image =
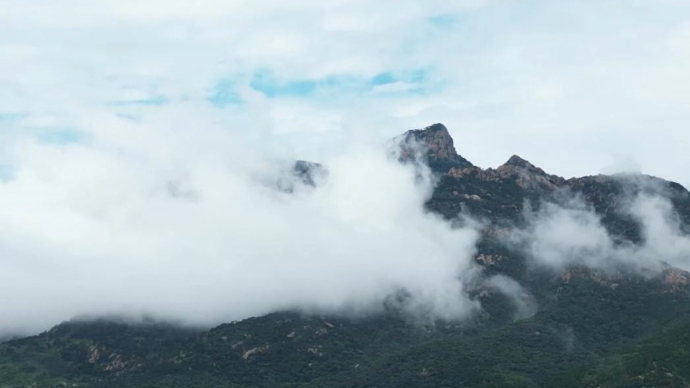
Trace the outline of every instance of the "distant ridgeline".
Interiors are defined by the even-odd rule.
[[[441,123],[423,129],[407,131],[400,138],[400,161],[426,163],[436,177],[436,188],[425,206],[452,222],[462,212],[485,224],[475,262],[484,268],[485,276],[504,275],[520,283],[539,306],[530,316],[519,316],[515,300],[479,281],[470,293],[482,303],[482,312],[468,321],[421,324],[392,308],[377,316],[355,319],[330,316],[309,316],[296,312],[280,312],[200,331],[156,323],[131,325],[114,321],[67,322],[37,336],[12,340],[0,345],[0,388],[19,387],[238,387],[430,387],[690,387],[690,274],[663,262],[657,271],[639,271],[620,265],[605,269],[572,264],[557,269],[532,266],[527,253],[504,242],[506,230],[529,226],[530,216],[549,204],[568,206],[574,199],[596,215],[617,246],[632,247],[645,243],[645,229],[638,219],[620,209],[639,195],[663,197],[672,207],[680,233],[687,233],[690,222],[690,193],[679,184],[644,175],[602,175],[568,179],[552,175],[515,155],[499,168],[481,169],[457,154],[451,135]],[[299,161],[292,172],[303,185],[314,186],[328,175],[321,165]],[[281,189],[290,193],[295,187],[281,182]]]

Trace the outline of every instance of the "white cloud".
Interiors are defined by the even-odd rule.
[[[670,265],[690,272],[690,236],[682,230],[682,225],[670,201],[659,195],[639,194],[634,197],[621,203],[620,216],[629,215],[640,225],[642,241],[638,244],[616,237],[611,236],[598,215],[579,198],[573,198],[564,205],[548,203],[535,213],[528,213],[529,226],[525,229],[512,231],[509,240],[517,247],[522,247],[532,260],[533,265],[539,267],[543,266],[558,271],[562,271],[574,265],[612,273],[624,268],[642,273],[656,273]]]
[[[5,333],[14,331],[33,332],[81,314],[144,314],[196,324],[211,324],[292,307],[334,311],[350,310],[361,311],[379,310],[389,295],[404,288],[412,296],[405,306],[437,318],[463,318],[478,307],[462,289],[473,266],[474,243],[479,234],[472,228],[452,230],[446,222],[422,210],[431,186],[415,184],[415,170],[387,159],[382,149],[363,146],[349,148],[325,161],[329,169],[328,181],[314,190],[302,190],[293,195],[279,193],[266,182],[277,182],[281,165],[250,154],[242,137],[198,128],[194,137],[175,138],[167,126],[151,127],[134,141],[94,130],[90,142],[65,145],[40,144],[29,140],[16,143],[18,159],[15,179],[0,184],[0,227],[5,231],[0,238],[0,293],[13,296],[0,300],[0,326]],[[170,183],[189,196],[171,196]]]
[[[516,310],[514,315],[514,319],[519,320],[531,318],[538,312],[538,304],[534,297],[519,283],[512,278],[502,275],[496,275],[484,281],[484,285],[497,290],[510,299],[515,306]]]
[[[0,99],[3,111],[49,112],[67,116],[80,115],[79,109],[100,107],[107,102],[131,98],[163,96],[173,101],[203,101],[220,78],[231,77],[250,106],[256,105],[247,86],[255,70],[268,69],[280,80],[319,79],[335,75],[370,77],[380,73],[429,68],[428,84],[441,87],[429,95],[364,93],[302,100],[307,112],[334,112],[343,119],[326,123],[325,128],[348,132],[354,127],[366,127],[382,140],[404,128],[418,127],[444,121],[456,137],[461,153],[480,166],[497,166],[515,152],[558,174],[569,176],[608,172],[624,138],[626,154],[634,155],[643,172],[690,184],[682,166],[690,162],[682,146],[688,142],[687,114],[687,33],[690,11],[687,1],[673,0],[650,3],[622,1],[604,4],[594,0],[575,3],[491,1],[382,1],[374,3],[356,0],[321,3],[310,0],[291,2],[203,1],[194,3],[151,0],[131,2],[70,0],[66,2],[32,1],[0,3]],[[264,116],[291,108],[293,102],[278,98],[260,102]],[[308,118],[295,116],[270,124],[279,127],[301,127]],[[440,27],[429,20],[450,15]]]
[[[316,236],[310,248],[370,283],[364,293],[398,282],[426,293],[419,280],[441,279],[427,299],[434,300],[458,292],[446,278],[462,269],[473,238],[470,231],[453,232],[419,211],[424,193],[405,180],[410,173],[379,160],[368,151],[352,151],[352,144],[380,142],[406,129],[441,121],[448,125],[462,154],[480,166],[496,166],[516,152],[556,174],[587,175],[611,168],[611,159],[632,158],[642,171],[689,184],[687,113],[689,4],[680,0],[559,3],[545,0],[528,3],[503,0],[431,1],[196,1],[0,0],[0,178],[10,169],[17,179],[2,183],[0,194],[6,204],[0,219],[11,232],[2,238],[4,253],[22,260],[2,260],[5,291],[26,296],[9,302],[18,322],[35,322],[35,330],[94,306],[131,311],[156,307],[158,313],[176,318],[187,308],[197,309],[200,322],[224,319],[210,311],[256,313],[293,303],[312,302],[311,293],[324,293],[325,304],[345,303],[352,282],[328,277],[340,274],[294,244],[302,238],[289,220],[298,219],[302,229]],[[413,86],[430,89],[423,95],[408,93],[407,79],[372,90],[338,93],[338,87],[312,98],[266,97],[249,86],[254,72],[268,69],[279,81],[318,80],[345,75],[365,80],[381,73],[401,74],[426,68],[428,78]],[[271,159],[313,158],[331,163],[336,179],[311,197],[287,201],[269,195],[249,177],[268,168]],[[609,249],[594,219],[568,212],[556,216],[583,236],[568,249]],[[218,109],[207,101],[219,80],[230,79],[244,103]],[[82,131],[85,140],[71,145],[36,144],[30,137],[50,131]],[[199,204],[165,197],[168,179],[199,192]],[[274,258],[289,252],[298,265],[325,273],[318,281]],[[252,263],[229,264],[220,259],[233,252],[250,253],[258,258]],[[415,278],[419,257],[426,249],[436,252],[428,269]],[[254,264],[282,270],[288,279],[283,287]],[[117,102],[161,98],[169,102],[160,106],[113,104]],[[375,277],[382,266],[389,270],[394,258],[401,268],[383,279]],[[361,251],[352,251],[343,241],[366,241]],[[226,310],[218,308],[223,293],[234,295]],[[380,227],[364,234],[355,221]],[[251,289],[253,299],[236,298]],[[368,183],[372,190],[349,191]],[[241,236],[240,242],[227,240],[229,234]],[[322,290],[333,279],[332,294]],[[442,26],[429,20],[442,15]],[[361,261],[372,256],[383,261]]]
[[[674,210],[673,206],[669,201],[659,197],[641,196],[634,203],[632,209],[633,216],[642,221],[643,233],[645,241],[643,250],[645,256],[662,258],[667,264],[690,271],[690,236],[683,232],[680,220]]]

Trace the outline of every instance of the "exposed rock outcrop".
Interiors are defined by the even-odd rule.
[[[507,180],[514,180],[518,185],[524,189],[536,189],[553,190],[564,186],[568,182],[563,178],[558,176],[545,173],[542,169],[535,166],[529,162],[517,156],[512,156],[508,162],[495,169],[492,168],[484,169],[478,167],[458,168],[452,168],[448,171],[447,175],[454,178],[473,177],[485,182],[501,182]]]
[[[472,163],[456,153],[454,142],[447,129],[443,124],[435,124],[423,129],[413,130],[408,131],[400,138],[401,152],[400,160],[404,161],[415,160],[420,157],[426,162],[433,171],[440,173],[446,173],[452,168],[466,168],[473,167]]]

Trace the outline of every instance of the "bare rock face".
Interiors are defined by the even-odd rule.
[[[444,124],[437,123],[422,129],[408,131],[399,138],[400,144],[400,160],[404,162],[411,161],[418,161],[426,163],[434,172],[445,174],[451,177],[458,178],[472,176],[484,182],[498,182],[510,179],[514,179],[518,185],[525,189],[554,189],[566,185],[566,179],[557,176],[548,174],[543,170],[535,166],[528,161],[516,155],[512,156],[506,163],[496,169],[483,169],[475,166],[456,152],[454,141]]]
[[[326,181],[329,172],[320,164],[301,160],[296,160],[289,170],[285,171],[279,178],[275,184],[276,184],[277,189],[285,193],[293,193],[301,187],[304,188],[314,188],[321,182]]]
[[[400,160],[404,162],[411,161],[418,161],[426,163],[433,171],[455,178],[472,177],[484,182],[500,182],[513,179],[522,189],[537,190],[553,190],[566,185],[567,181],[561,177],[548,174],[543,170],[517,155],[513,155],[506,163],[495,169],[483,169],[475,166],[456,152],[454,141],[444,124],[437,123],[422,129],[408,131],[399,138],[400,144]]]
[[[537,190],[541,189],[552,190],[564,186],[567,182],[564,178],[557,176],[548,174],[528,161],[517,156],[512,156],[507,162],[496,169],[482,169],[477,167],[457,168],[452,168],[448,173],[449,177],[459,178],[472,176],[484,182],[500,182],[511,179],[514,179],[517,184],[524,189],[532,189]]]
[[[405,135],[406,139],[413,139],[417,142],[425,146],[427,154],[439,159],[450,160],[454,160],[458,155],[453,143],[453,140],[444,124],[434,124],[424,129],[408,131]]]
[[[502,167],[506,167],[511,166],[528,170],[535,172],[539,172],[543,174],[544,172],[543,170],[533,165],[533,164],[517,155],[513,155]]]
[[[91,364],[95,364],[100,360],[101,354],[101,350],[95,345],[91,345],[88,350],[88,362]]]
[[[668,286],[672,292],[676,292],[686,290],[690,284],[690,273],[679,269],[673,268],[669,268],[663,275],[663,280],[664,284]]]
[[[295,177],[302,183],[308,186],[315,186],[318,180],[324,179],[327,174],[326,170],[324,168],[321,164],[301,160],[297,160],[293,166],[292,172]]]
[[[254,355],[263,353],[269,350],[269,345],[264,345],[266,346],[257,347],[244,351],[242,355],[242,358],[246,361],[250,360],[250,358]]]
[[[518,185],[527,189],[555,189],[563,186],[567,183],[564,178],[554,175],[547,174],[544,170],[535,166],[528,161],[514,154],[506,163],[496,169],[498,175],[503,177],[514,176]]]
[[[413,130],[408,131],[402,136],[401,143],[401,161],[415,160],[419,153],[433,171],[443,173],[447,172],[452,168],[466,168],[474,166],[470,162],[458,154],[454,146],[454,142],[447,129],[443,124],[435,124],[423,129]]]
[[[113,354],[109,357],[111,357],[112,361],[108,363],[105,367],[105,371],[116,372],[121,371],[127,368],[128,364],[127,362],[123,360],[122,356],[118,354]]]

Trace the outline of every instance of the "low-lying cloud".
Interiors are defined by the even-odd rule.
[[[484,285],[496,290],[507,297],[514,305],[516,310],[514,316],[514,320],[521,320],[530,318],[536,314],[538,310],[538,304],[534,296],[517,281],[507,276],[501,275],[495,275],[485,280]]]
[[[608,272],[612,272],[622,268],[630,269],[643,273],[655,273],[670,266],[690,271],[690,237],[683,232],[679,218],[670,200],[659,193],[639,193],[621,202],[619,213],[630,217],[639,224],[642,240],[636,244],[620,236],[612,236],[602,222],[601,216],[580,198],[575,197],[561,203],[546,203],[537,211],[526,211],[529,227],[513,231],[510,238],[513,244],[522,248],[531,259],[532,265],[560,271],[568,267],[577,266]]]
[[[21,138],[12,144],[12,177],[0,183],[0,292],[0,334],[36,332],[79,315],[143,315],[190,324],[209,325],[290,308],[332,312],[343,311],[369,312],[380,310],[389,296],[404,289],[409,296],[404,308],[420,309],[438,319],[464,318],[479,306],[464,292],[465,279],[472,271],[477,229],[470,226],[454,230],[448,223],[422,208],[432,189],[427,170],[399,163],[381,148],[365,145],[343,146],[343,151],[323,161],[329,176],[314,188],[293,180],[291,194],[277,189],[277,182],[285,182],[291,161],[277,162],[248,153],[249,146],[231,131],[198,130],[198,137],[175,138],[170,131],[149,130],[135,139],[93,130],[83,142],[51,145]]]
[[[190,123],[111,121],[84,132],[77,142],[45,142],[25,135],[6,138],[0,160],[4,172],[0,181],[0,292],[0,336],[34,333],[76,316],[144,316],[204,326],[285,309],[298,309],[317,312],[366,314],[380,311],[402,294],[396,303],[411,314],[434,319],[462,319],[481,307],[466,291],[480,278],[481,269],[473,262],[481,226],[468,221],[456,227],[423,209],[434,187],[428,168],[401,164],[388,148],[367,143],[343,144],[340,151],[319,160],[329,172],[315,176],[313,187],[292,174],[293,157],[273,158],[275,147],[260,147],[269,136],[210,126],[194,131],[179,128]],[[690,239],[683,233],[670,201],[656,195],[640,195],[632,198],[625,211],[640,223],[643,239],[637,246],[612,237],[594,211],[578,199],[544,206],[536,212],[526,212],[529,227],[512,233],[512,243],[528,253],[534,265],[559,270],[578,265],[601,270],[612,270],[622,265],[645,271],[662,269],[664,263],[690,270]],[[510,297],[517,309],[516,319],[530,318],[538,309],[533,297],[517,281],[500,275],[482,283]]]

